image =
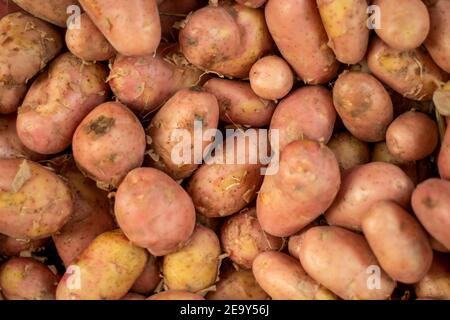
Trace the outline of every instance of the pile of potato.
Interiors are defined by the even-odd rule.
[[[450,126],[446,127],[450,107],[450,0],[217,0],[213,1],[193,0],[0,0],[0,297],[5,299],[48,300],[92,299],[123,300],[408,299],[450,299]],[[196,136],[195,122],[205,131],[236,129],[237,135],[226,138],[223,159],[236,159],[239,148],[231,144],[251,132],[266,132],[275,156],[270,164],[261,159],[242,162],[206,162],[195,158],[180,164],[172,157],[179,141],[175,132],[183,128],[190,138]],[[211,141],[204,136],[186,147],[204,154],[211,152]],[[274,169],[275,174],[262,174],[263,169]]]

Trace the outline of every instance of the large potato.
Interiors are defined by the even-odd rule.
[[[437,299],[450,300],[450,257],[448,254],[436,253],[434,255],[433,262],[429,271],[425,277],[422,280],[415,284],[415,293],[418,298]]]
[[[450,180],[450,126],[447,126],[447,128],[442,142],[441,147],[438,158],[438,165],[439,173],[442,179]]]
[[[130,240],[137,245],[148,249],[154,256],[162,256],[175,251],[182,247],[192,234],[195,224],[195,211],[192,201],[185,191],[173,180],[161,171],[150,168],[139,168],[130,172],[119,187],[116,195],[115,214],[119,225]]]
[[[315,227],[311,229],[306,233],[300,248],[300,261],[307,273],[318,282],[332,291],[340,297],[347,300],[373,300],[388,299],[396,286],[396,283],[379,268],[377,260],[364,237],[342,228],[325,226],[323,227]],[[378,278],[372,282],[371,277]],[[368,284],[374,284],[373,288]]]
[[[450,2],[446,0],[435,0],[431,6],[428,9],[430,17],[430,21],[431,25],[429,34],[425,42],[425,46],[433,59],[442,69],[449,73],[450,73],[450,8]]]
[[[69,6],[78,4],[78,0],[47,0],[43,1],[27,0],[12,0],[18,5],[26,11],[30,13],[34,16],[56,25],[60,27],[66,27],[68,16],[67,9]]]

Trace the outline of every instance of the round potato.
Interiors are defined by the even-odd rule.
[[[432,265],[428,273],[422,280],[415,284],[415,293],[419,298],[424,299],[450,300],[450,257],[448,254],[436,253],[435,252]]]
[[[330,141],[327,146],[332,150],[335,155],[340,167],[342,173],[343,172],[356,166],[364,164],[370,162],[370,150],[368,144],[356,138],[347,132],[342,132],[334,135]]]
[[[449,1],[443,0],[435,0],[432,5],[428,7],[431,25],[429,34],[425,42],[425,46],[435,62],[444,70],[450,74],[450,5]]]

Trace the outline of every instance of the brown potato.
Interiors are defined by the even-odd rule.
[[[347,132],[342,132],[334,135],[330,141],[327,146],[332,150],[335,155],[340,167],[342,173],[343,172],[356,166],[364,164],[370,162],[370,150],[368,144],[356,138]]]
[[[429,271],[425,277],[415,285],[415,293],[419,298],[426,299],[438,299],[450,300],[450,257],[448,254],[436,253],[435,252],[432,265]]]
[[[449,17],[450,13],[450,3],[445,0],[435,0],[433,4],[428,7],[431,25],[429,34],[425,42],[425,46],[433,59],[442,69],[449,73],[450,73],[450,21]]]
[[[203,297],[197,294],[189,292],[183,291],[166,291],[153,295],[146,300],[205,300]]]

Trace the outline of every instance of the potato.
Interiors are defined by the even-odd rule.
[[[205,300],[202,296],[190,292],[182,291],[166,291],[153,295],[146,300]]]
[[[205,1],[201,0],[158,0],[158,6],[160,15],[160,19],[162,32],[162,38],[167,40],[174,41],[177,39],[179,30],[174,27],[183,20],[183,16],[187,16],[190,12],[199,9],[203,5]]]
[[[1,267],[0,276],[0,287],[5,298],[9,300],[55,300],[55,292],[58,281],[58,277],[46,266],[38,261],[31,258],[11,258]]]
[[[268,125],[276,107],[275,103],[258,97],[252,90],[251,86],[247,82],[213,78],[205,83],[203,87],[206,91],[215,95],[219,103],[220,119],[225,122],[238,125],[256,127],[262,127]]]
[[[355,71],[346,71],[340,75],[333,88],[333,99],[336,110],[342,119],[345,126],[353,136],[363,141],[370,142],[376,142],[384,140],[387,128],[393,119],[393,106],[389,95],[381,83],[376,78],[369,74]]]
[[[378,266],[378,262],[371,250],[367,242],[363,236],[352,232],[342,228],[330,226],[324,226],[320,227],[315,227],[307,231],[300,248],[300,261],[306,272],[314,279],[332,291],[341,298],[347,300],[375,300],[388,299],[396,286],[396,283]]]
[[[47,63],[55,57],[62,47],[62,41],[61,36],[57,29],[49,24],[41,20],[23,13],[11,13],[0,20],[0,42],[2,45],[0,48],[0,113],[5,114],[12,113],[16,111],[27,91],[27,82],[33,78],[37,73],[45,67]]]
[[[442,142],[441,147],[438,158],[438,165],[439,173],[441,178],[446,180],[450,180],[450,126],[447,126],[447,128]]]
[[[343,172],[356,166],[364,164],[370,162],[370,150],[368,144],[356,138],[347,132],[342,132],[334,135],[330,141],[327,146],[332,150],[335,155],[339,165],[341,172]]]
[[[4,235],[0,235],[0,254],[6,256],[10,257],[18,255],[23,251],[27,251],[31,252],[38,251],[45,245],[48,239],[28,240],[30,239],[15,239]]]
[[[379,261],[381,266],[391,278],[400,282],[410,284],[418,282],[426,275],[431,265],[433,257],[433,253],[427,235],[422,228],[418,221],[400,206],[391,200],[376,202],[369,210],[362,220],[362,230],[373,252]]]
[[[146,297],[142,295],[134,293],[129,293],[127,294],[119,300],[146,300]]]
[[[133,284],[145,268],[147,261],[147,254],[145,250],[134,245],[128,240],[120,230],[115,230],[101,234],[97,237],[81,255],[77,261],[68,269],[59,283],[57,288],[56,295],[56,300],[117,300],[126,295]]]
[[[20,7],[34,16],[63,28],[67,27],[67,20],[69,16],[66,9],[70,6],[79,4],[77,0],[48,0],[44,1],[26,0],[12,0]]]
[[[410,178],[399,168],[392,164],[381,162],[372,162],[367,164],[355,167],[347,171],[342,179],[342,184],[338,194],[334,202],[325,214],[325,218],[330,225],[335,225],[344,227],[355,230],[361,230],[361,221],[363,217],[372,205],[377,202],[383,200],[391,200],[395,201],[400,205],[406,209],[409,205],[409,200],[414,189],[414,185]]]
[[[69,219],[73,212],[73,200],[71,192],[62,179],[44,167],[36,163],[26,160],[0,160],[0,233],[18,239],[29,239],[33,240],[46,238],[51,235],[60,230]]]
[[[65,41],[68,48],[75,56],[85,61],[105,61],[113,58],[116,52],[100,31],[85,12],[80,17],[80,27],[68,29],[65,36]]]
[[[194,12],[187,18],[179,36],[180,49],[189,62],[205,70],[231,77],[242,78],[248,77],[251,67],[258,59],[266,54],[272,49],[273,43],[264,20],[263,10],[249,8],[239,4],[225,4],[218,6],[206,6]]]
[[[450,300],[450,258],[448,254],[436,253],[435,252],[432,265],[429,271],[425,277],[415,285],[415,293],[419,298],[426,299],[438,299]]]
[[[368,8],[366,0],[317,0],[319,12],[329,39],[329,45],[335,53],[337,60],[346,64],[355,64],[363,60],[367,49],[369,38],[369,29],[367,28],[368,14],[367,16]]]
[[[186,246],[174,253],[169,254],[164,257],[162,269],[166,286],[170,290],[178,290],[187,291],[195,293],[211,286],[216,282],[220,260],[221,249],[219,240],[216,234],[211,230],[200,225],[197,225],[192,236]]]
[[[374,38],[369,48],[367,58],[369,67],[372,73],[379,79],[400,94],[409,99],[420,101],[430,100],[439,83],[445,80],[446,76],[433,61],[427,52],[420,48],[412,50],[402,51],[390,48],[382,41],[378,38]]]
[[[446,248],[450,249],[450,234],[448,231],[450,227],[450,181],[433,178],[425,181],[417,186],[412,195],[412,207],[417,217],[427,231],[436,239],[443,244]]]
[[[98,185],[105,189],[116,188],[130,171],[142,165],[146,146],[146,141],[145,132],[141,124],[135,115],[125,106],[117,102],[107,102],[97,107],[88,114],[80,124],[74,133],[72,145],[74,158],[81,171],[96,181]]]
[[[220,279],[216,284],[216,291],[210,291],[206,296],[206,300],[267,300],[268,296],[256,281],[251,270],[246,270],[242,269],[238,270],[231,268],[220,275]]]
[[[32,85],[18,111],[17,124],[17,131],[20,139],[27,148],[42,154],[54,154],[64,151],[71,143],[73,135],[77,127],[86,115],[97,106],[107,100],[108,88],[105,82],[107,75],[106,67],[96,64],[85,65],[82,61],[69,52],[58,57],[50,66],[48,72],[42,74]]]
[[[249,7],[253,8],[257,8],[263,6],[267,0],[236,0],[236,2]]]
[[[262,58],[255,63],[250,70],[250,78],[249,78],[252,90],[259,96],[265,99],[272,100],[277,100],[286,96],[292,89],[294,82],[294,75],[288,63],[280,57],[272,55]]]
[[[445,0],[436,0],[428,9],[430,17],[430,31],[424,44],[433,59],[439,66],[441,68],[450,74],[450,22],[449,18],[450,12],[450,3]]]
[[[149,149],[151,153],[152,165],[153,166],[165,172],[176,180],[187,178],[196,170],[201,162],[201,156],[208,151],[208,147],[211,143],[211,140],[206,139],[200,134],[203,132],[217,129],[219,118],[219,108],[217,100],[214,95],[197,88],[184,89],[177,92],[157,113],[153,118],[148,129],[148,135],[150,138]]]
[[[409,111],[396,118],[389,127],[386,133],[386,144],[389,151],[392,155],[405,161],[414,161],[423,159],[433,153],[439,142],[439,134],[437,124],[425,114],[420,112]]]
[[[435,106],[437,111],[443,116],[450,116],[450,81],[449,81],[441,87],[436,90],[433,95],[433,102]]]
[[[146,266],[144,270],[139,277],[132,286],[131,291],[134,293],[139,293],[143,295],[146,295],[154,291],[162,279],[161,279],[159,271],[159,267],[157,259],[153,256],[150,255]]]
[[[246,269],[251,269],[254,260],[259,253],[272,250],[281,250],[283,243],[283,239],[266,234],[262,229],[256,217],[256,212],[255,208],[252,208],[247,211],[244,210],[238,214],[232,216],[226,220],[221,230],[221,243],[224,251],[233,262]]]
[[[379,7],[380,14],[380,26],[374,29],[378,36],[390,47],[399,50],[409,50],[417,48],[425,41],[430,30],[430,18],[426,5],[420,0],[399,0],[395,1],[385,0],[375,0],[373,4]]]
[[[139,168],[130,172],[119,187],[116,194],[115,209],[115,214],[118,224],[130,240],[137,245],[148,249],[154,256],[161,256],[176,251],[184,245],[191,235],[195,226],[195,211],[192,201],[185,191],[173,180],[161,171],[150,168]]]
[[[328,38],[322,23],[318,9],[315,1],[307,0],[287,0],[283,1],[275,0],[269,0],[265,8],[266,21],[270,32],[282,55],[293,68],[297,75],[307,84],[318,84],[325,83],[334,78],[338,70],[339,65],[332,50],[327,46]]]
[[[334,108],[331,93],[323,87],[319,86],[306,86],[295,91],[281,101],[275,111],[271,121],[270,128],[271,132],[278,129],[279,139],[279,147],[281,151],[290,143],[297,140],[308,139],[326,143],[330,140],[333,130],[336,118],[336,112]],[[272,147],[274,145],[272,140]]]
[[[95,1],[87,0],[78,0],[93,22],[117,51],[121,54],[127,56],[141,56],[153,54],[156,50],[161,40],[161,27],[158,9],[156,0],[136,0],[132,1],[122,0],[99,0]]]
[[[163,103],[179,90],[197,85],[200,81],[202,71],[184,62],[184,58],[179,55],[177,45],[161,45],[156,55],[151,55],[136,57],[127,57],[120,55],[117,56],[113,64],[110,75],[108,79],[110,87],[117,98],[140,116],[144,116],[160,107]]]
[[[253,264],[253,272],[256,280],[263,289],[270,295],[273,300],[334,300],[337,298],[330,291],[319,284],[309,277],[303,269],[299,261],[285,254],[278,252],[263,252],[257,256]]]

